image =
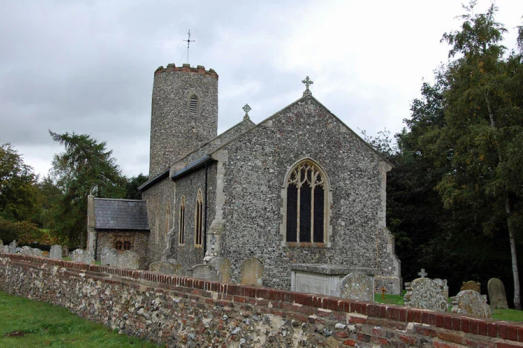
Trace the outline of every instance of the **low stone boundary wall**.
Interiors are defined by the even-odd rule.
[[[452,314],[376,304],[294,292],[229,284],[135,270],[122,269],[12,254],[0,254],[0,289],[10,293],[66,307],[79,315],[121,331],[174,347],[340,347],[348,346],[371,347],[475,347],[498,348],[523,347],[523,324],[477,319]]]

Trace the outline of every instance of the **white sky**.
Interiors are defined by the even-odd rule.
[[[205,1],[201,0],[171,1],[88,1],[0,0],[0,144],[10,142],[41,177],[47,174],[54,154],[63,150],[49,136],[48,131],[89,134],[98,141],[106,141],[124,174],[130,176],[148,172],[150,113],[153,73],[158,66],[174,63],[178,66],[186,61],[186,37],[188,28],[196,42],[191,45],[190,63],[215,69],[219,75],[219,133],[242,120],[244,103],[252,106],[251,119],[257,123],[301,97],[304,87],[301,81],[308,75],[315,83],[310,87],[313,95],[355,131],[364,130],[371,136],[386,128],[394,134],[403,128],[403,119],[409,117],[411,100],[418,97],[423,80],[431,81],[434,69],[447,60],[448,46],[439,42],[444,32],[457,29],[462,21],[455,17],[464,13],[459,0],[337,1],[304,0],[298,1]],[[505,43],[506,47],[515,48],[516,26],[523,24],[523,0],[499,0],[494,3],[500,8],[496,18],[509,30]],[[484,12],[491,2],[479,0],[476,12]]]

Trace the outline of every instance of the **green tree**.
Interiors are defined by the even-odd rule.
[[[516,242],[516,231],[521,228],[523,178],[520,170],[523,159],[520,149],[523,140],[522,57],[514,52],[504,60],[505,49],[500,43],[506,30],[494,20],[496,8],[492,5],[485,14],[471,15],[475,1],[466,8],[469,12],[463,16],[464,21],[460,30],[444,34],[443,39],[452,46],[448,57],[456,59],[449,63],[441,76],[445,87],[443,94],[444,123],[432,128],[422,137],[421,142],[442,168],[443,163],[450,165],[437,185],[437,189],[442,198],[445,207],[464,212],[475,211],[474,220],[480,222],[484,231],[491,234],[506,228],[509,235],[514,285],[514,306],[520,310],[520,297]]]
[[[25,220],[29,219],[35,210],[37,191],[35,186],[37,178],[33,172],[33,168],[25,164],[20,154],[8,143],[0,145],[0,215],[6,219],[17,221]]]
[[[138,200],[141,199],[141,191],[138,190],[139,185],[140,186],[148,180],[148,176],[141,173],[137,176],[135,176],[128,178],[127,178],[125,199],[136,199]]]
[[[69,133],[59,134],[49,131],[52,139],[65,146],[65,152],[55,155],[52,170],[53,180],[62,193],[58,206],[54,213],[54,229],[61,237],[63,241],[75,246],[84,247],[87,228],[87,196],[91,194],[98,197],[121,198],[125,196],[125,180],[122,176],[111,151],[106,149],[106,142],[99,143],[88,135],[82,134]]]

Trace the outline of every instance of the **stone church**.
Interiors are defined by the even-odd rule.
[[[258,124],[253,123],[248,116],[249,106],[244,107],[245,115],[239,123],[217,136],[218,112],[218,74],[211,68],[170,65],[155,70],[152,98],[149,180],[141,186],[142,201],[114,200],[90,197],[88,247],[98,255],[103,246],[134,250],[141,254],[145,265],[161,260],[177,260],[181,274],[190,274],[193,268],[217,257],[227,261],[230,282],[241,283],[244,263],[255,261],[259,269],[259,284],[275,288],[300,290],[300,282],[313,283],[355,270],[374,274],[377,287],[385,286],[390,293],[399,293],[401,280],[399,260],[395,254],[393,237],[386,227],[386,175],[392,165],[386,160],[314,97],[309,89],[310,79],[303,80],[306,86],[303,96]]]

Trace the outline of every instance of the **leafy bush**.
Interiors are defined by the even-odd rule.
[[[0,239],[5,243],[3,244],[7,244],[19,238],[16,231],[14,227],[14,223],[1,217],[0,218]]]

